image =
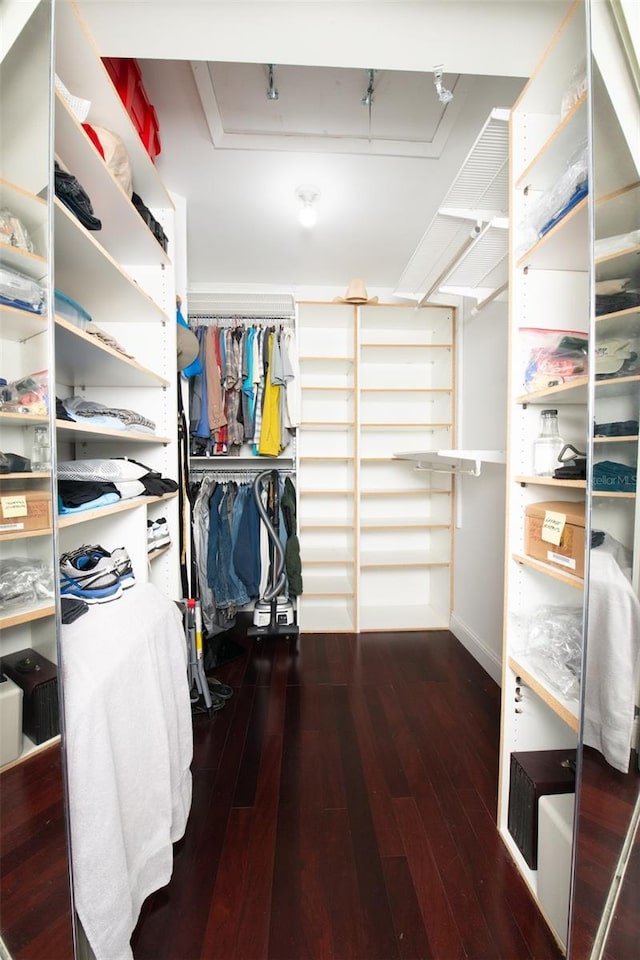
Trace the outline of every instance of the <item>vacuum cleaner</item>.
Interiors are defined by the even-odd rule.
[[[279,488],[279,479],[277,470],[266,470],[257,475],[253,484],[253,493],[259,514],[266,527],[269,539],[270,581],[261,598],[256,601],[253,618],[253,626],[248,628],[247,636],[256,638],[273,637],[298,637],[299,629],[295,621],[294,607],[286,592],[285,552],[279,537],[279,519],[280,511]],[[263,486],[268,480],[269,484],[267,491],[267,511],[262,500]]]

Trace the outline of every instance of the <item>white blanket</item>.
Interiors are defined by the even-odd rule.
[[[608,543],[591,550],[590,561],[587,655],[583,739],[586,744],[600,751],[610,765],[624,773],[628,772],[635,705],[640,667],[640,605],[629,581]]]
[[[169,883],[173,863],[172,844],[184,834],[191,802],[192,723],[187,674],[187,652],[182,618],[176,606],[150,584],[138,584],[114,602],[94,606],[76,621],[63,627],[61,641],[74,893],[76,910],[97,960],[132,960],[130,941],[143,902],[150,893]]]

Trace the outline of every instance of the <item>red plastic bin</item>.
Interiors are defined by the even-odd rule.
[[[149,155],[153,161],[161,151],[161,144],[159,134],[159,126],[156,112],[149,100],[143,85],[141,72],[137,60],[130,58],[103,58],[103,62],[127,111],[131,118]]]

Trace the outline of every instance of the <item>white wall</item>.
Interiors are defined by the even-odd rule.
[[[483,463],[480,477],[462,476],[456,478],[457,492],[456,526],[454,540],[454,590],[451,630],[496,681],[500,683],[502,636],[505,500],[505,467],[499,464]],[[504,450],[506,446],[508,304],[496,301],[488,305],[475,317],[471,315],[472,301],[465,300],[462,309],[458,332],[458,378],[457,447],[468,449]]]

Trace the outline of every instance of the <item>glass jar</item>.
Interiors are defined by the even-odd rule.
[[[49,472],[51,469],[51,450],[48,429],[46,426],[36,426],[34,432],[34,436],[31,455],[31,468],[32,472]]]
[[[540,432],[533,446],[533,475],[551,477],[559,465],[558,456],[564,445],[564,441],[559,434],[558,418],[556,409],[545,409],[540,412]]]

